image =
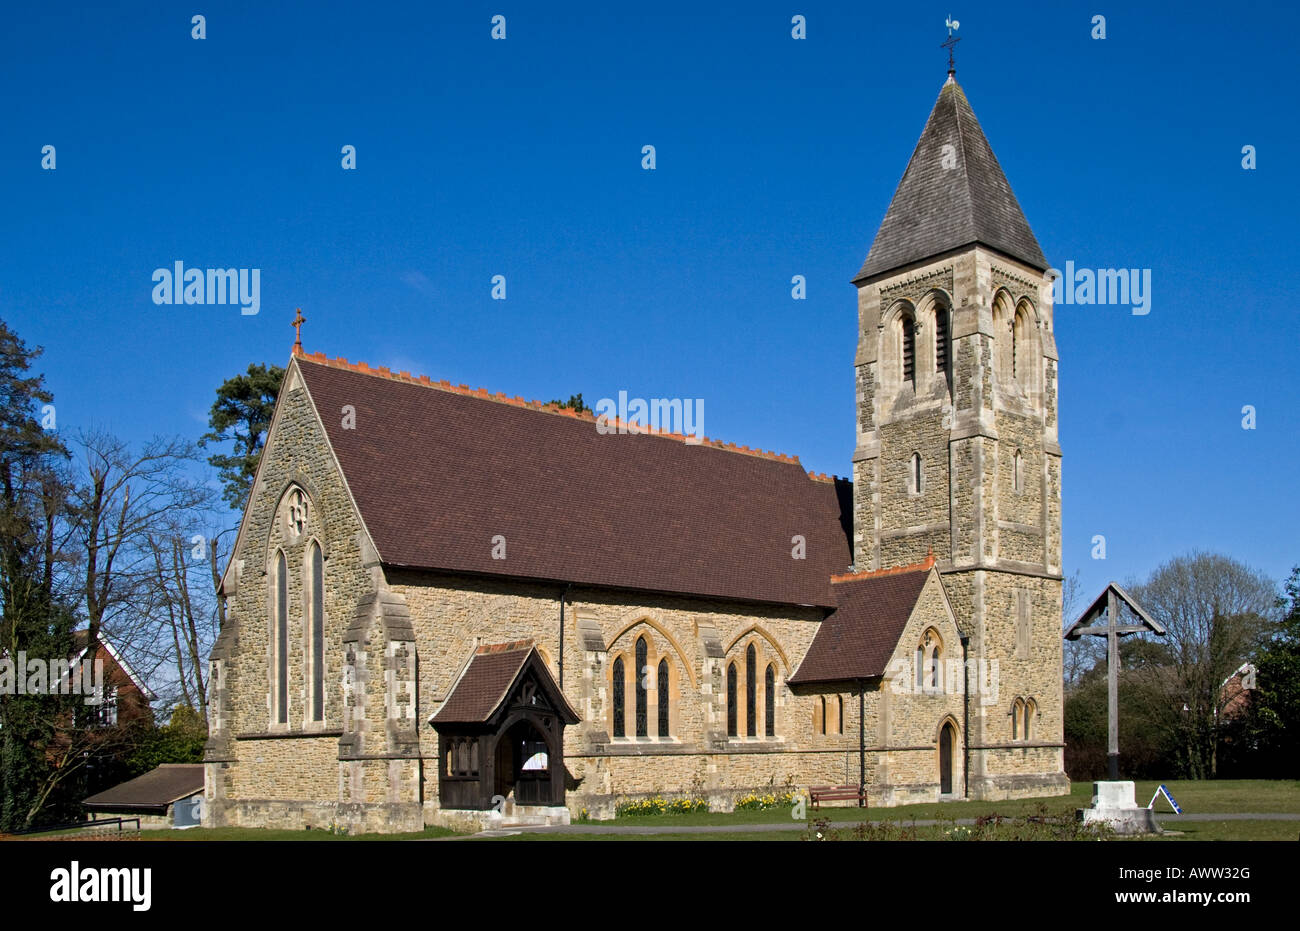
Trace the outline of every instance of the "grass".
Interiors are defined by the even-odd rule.
[[[997,814],[1014,817],[1037,813],[1042,805],[1053,815],[1068,816],[1091,801],[1092,783],[1074,783],[1068,796],[993,802],[959,802],[915,804],[890,808],[823,807],[819,812],[808,809],[805,825],[818,818],[839,822],[886,821],[906,829],[913,820],[952,820]],[[775,810],[626,816],[593,824],[618,827],[651,827],[669,832],[660,834],[521,834],[501,839],[596,840],[789,840],[799,840],[802,830],[782,830],[696,834],[671,834],[673,827],[792,824],[791,811],[785,808]],[[1223,780],[1219,781],[1174,781],[1165,783],[1186,813],[1300,813],[1300,782],[1292,780]],[[283,840],[299,841],[410,840],[457,836],[453,830],[432,827],[418,833],[337,835],[322,831],[233,828],[143,831],[139,836],[144,840],[172,841]],[[1179,833],[1134,840],[1296,840],[1300,835],[1300,822],[1243,820],[1239,821],[1182,822],[1166,826]],[[1138,780],[1135,793],[1139,806],[1148,803],[1158,783]],[[948,825],[914,827],[917,839],[941,839]],[[56,834],[28,835],[32,839],[52,839],[80,832],[60,832]],[[1155,804],[1158,813],[1170,812],[1163,798]]]
[[[1154,837],[1113,838],[1117,841],[1136,843],[1192,841],[1296,841],[1300,831],[1300,822],[1248,821],[1179,823],[1170,827],[1177,832]],[[505,841],[720,841],[769,841],[802,842],[803,832],[787,830],[681,834],[668,833],[647,835],[637,834],[556,834],[534,835],[522,834],[499,838]],[[915,839],[925,841],[944,840],[945,825],[915,827]],[[842,838],[850,832],[841,829],[839,833]]]
[[[822,807],[819,814],[808,807],[807,818],[826,817],[834,821],[879,820],[899,821],[968,818],[991,814],[1024,815],[1035,813],[1042,803],[1052,810],[1087,807],[1091,801],[1092,783],[1072,783],[1070,795],[993,802],[971,801],[914,804],[888,808]],[[1223,780],[1219,781],[1172,781],[1164,783],[1186,813],[1208,812],[1217,813],[1300,813],[1300,782],[1289,780]],[[764,811],[707,812],[619,817],[610,821],[592,822],[607,825],[641,825],[659,827],[678,825],[714,825],[788,823],[791,819],[790,808]],[[1138,780],[1135,795],[1140,807],[1149,802],[1159,783]],[[1161,798],[1155,806],[1158,813],[1171,811]]]

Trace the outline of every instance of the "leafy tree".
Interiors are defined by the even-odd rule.
[[[209,423],[211,430],[201,438],[200,444],[219,443],[233,443],[233,453],[214,453],[208,460],[217,469],[224,486],[224,498],[234,510],[242,510],[251,490],[261,452],[284,375],[284,369],[274,365],[250,364],[247,373],[228,378],[217,390],[217,398],[210,411]]]
[[[66,510],[67,490],[59,476],[59,465],[67,453],[55,434],[46,431],[37,416],[38,405],[49,405],[53,399],[41,377],[27,374],[42,350],[29,348],[0,320],[0,618],[0,655],[15,661],[19,652],[44,660],[70,656],[75,615],[56,596],[54,580],[59,553],[55,540],[55,526]],[[0,830],[22,830],[32,825],[48,801],[51,764],[47,751],[61,717],[70,710],[73,696],[0,694]]]
[[[1255,668],[1253,688],[1245,692],[1245,712],[1226,721],[1225,771],[1235,776],[1300,778],[1300,567],[1296,567],[1285,585],[1285,596],[1278,601],[1283,617],[1264,640],[1251,662]]]
[[[188,705],[179,704],[172,711],[169,721],[163,726],[151,729],[137,745],[134,751],[127,759],[127,768],[122,779],[133,778],[166,763],[201,763],[208,734],[207,726],[199,712]]]

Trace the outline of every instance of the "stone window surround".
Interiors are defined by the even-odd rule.
[[[617,639],[621,640],[635,629],[635,634],[626,646],[608,652],[605,675],[607,692],[611,697],[607,709],[608,731],[612,745],[680,743],[681,718],[680,713],[681,690],[678,663],[674,658],[672,645],[661,651],[655,641],[656,628],[648,624],[636,624]],[[658,734],[658,668],[661,660],[667,660],[669,684],[669,716],[670,732],[667,736]],[[624,736],[616,737],[614,725],[613,676],[615,663],[622,659],[624,678],[623,702],[624,722]],[[646,678],[647,736],[639,737],[635,734],[636,692],[638,681],[643,674]],[[635,668],[635,645],[643,636],[646,642],[648,675]]]
[[[328,572],[330,554],[322,523],[316,511],[306,477],[296,471],[284,485],[276,509],[276,518],[283,530],[283,540],[272,548],[268,559],[266,576],[270,581],[267,592],[268,722],[266,735],[323,734],[331,731],[328,724],[328,676],[322,675],[322,687],[325,691],[322,721],[311,721],[310,687],[309,573],[307,564],[313,542],[320,547],[323,571]],[[296,639],[302,648],[306,674],[299,697],[302,704],[301,722],[295,721],[293,688],[288,687],[286,697],[286,720],[279,723],[277,712],[278,665],[276,627],[276,568],[279,555],[284,556],[286,572],[286,640],[290,655],[283,658],[287,668]],[[288,548],[303,548],[302,591],[298,602],[301,609],[299,637],[294,639],[295,601],[293,597],[294,561],[290,559]],[[292,508],[301,508],[304,522],[300,532],[296,532],[290,517]],[[323,613],[323,628],[328,632],[329,614]],[[323,585],[324,592],[328,603],[328,585]],[[285,678],[290,680],[288,669]]]
[[[769,655],[764,648],[766,637],[755,628],[750,628],[732,643],[725,656],[723,666],[725,683],[726,670],[734,664],[737,674],[736,735],[725,734],[728,743],[754,744],[764,742],[784,742],[783,729],[783,701],[779,684],[783,658],[778,655]],[[756,723],[754,736],[748,736],[746,653],[751,645],[755,649],[755,699]],[[766,706],[765,683],[766,670],[769,665],[775,666],[777,687],[774,703],[776,716],[775,736],[766,736]],[[726,720],[728,695],[724,684],[722,697],[724,730]]]
[[[931,626],[922,633],[915,651],[915,665],[913,681],[916,690],[922,694],[941,694],[944,687],[940,671],[935,664],[943,661],[944,641],[936,628]]]
[[[268,677],[268,733],[289,732],[292,719],[292,694],[287,688],[285,696],[280,696],[279,685],[281,664],[286,667],[286,685],[288,681],[288,656],[281,656],[278,626],[278,594],[280,586],[280,566],[283,561],[285,578],[284,585],[286,593],[285,618],[286,629],[285,642],[287,648],[292,641],[290,612],[292,587],[289,575],[289,561],[282,547],[276,546],[269,555],[267,577],[271,581],[267,587]],[[285,705],[285,721],[279,721],[279,705],[282,697]]]
[[[1037,715],[1037,702],[1032,698],[1016,697],[1013,702],[1009,714],[1011,721],[1011,741],[1018,743],[1025,743],[1032,740],[1032,730],[1033,722]]]
[[[880,327],[879,380],[877,389],[886,411],[907,387],[916,398],[929,397],[935,389],[935,380],[940,379],[946,391],[951,391],[950,374],[954,361],[951,335],[953,322],[953,302],[947,290],[932,287],[915,301],[905,296],[891,301],[881,317]],[[913,378],[910,382],[903,378],[904,319],[910,319],[913,326]],[[936,314],[940,307],[948,312],[947,364],[942,371],[938,366],[937,342],[941,335]]]
[[[320,548],[322,572],[327,575],[328,564],[325,544],[314,532],[303,537],[304,548],[302,572],[302,644],[305,669],[302,730],[307,731],[327,730],[328,712],[328,659],[327,655],[329,618],[324,605],[322,605],[322,635],[325,642],[322,651],[322,669],[319,675],[320,687],[322,691],[322,717],[318,720],[312,720],[314,690],[317,672],[312,668],[314,655],[312,639],[312,594],[313,572],[311,564],[313,546]],[[325,582],[322,578],[322,593],[328,591]]]
[[[992,304],[994,371],[1000,402],[1011,402],[1010,408],[1025,407],[1032,412],[1041,406],[1041,397],[1046,368],[1039,331],[1045,326],[1033,302],[1027,297],[1013,298],[1010,291],[1003,287],[995,292]]]

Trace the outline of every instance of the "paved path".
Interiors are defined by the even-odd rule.
[[[641,825],[629,824],[509,825],[475,834],[442,839],[450,840],[488,839],[525,833],[539,835],[557,834],[678,835],[693,835],[717,833],[758,833],[774,831],[804,831],[810,822],[793,820],[789,822],[748,823],[729,825]],[[1300,813],[1186,813],[1181,815],[1169,813],[1157,813],[1158,821],[1163,824],[1186,822],[1259,820],[1266,821],[1300,821]],[[940,825],[956,825],[971,826],[975,824],[974,817],[954,820],[922,819],[890,822],[908,826],[926,827]],[[832,821],[831,828],[840,830],[855,828],[861,821]],[[872,821],[873,825],[885,822]]]

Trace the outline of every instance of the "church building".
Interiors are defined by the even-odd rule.
[[[1046,260],[961,88],[949,74],[859,274],[853,481],[808,474],[793,457],[670,433],[600,431],[592,415],[293,349],[222,587],[229,614],[212,654],[210,734],[205,760],[205,824],[396,832],[448,825],[611,817],[619,803],[654,796],[698,798],[727,811],[743,796],[839,785],[864,790],[871,806],[951,799],[998,799],[1063,794],[1061,626],[1061,451],[1057,439],[1057,361]]]

